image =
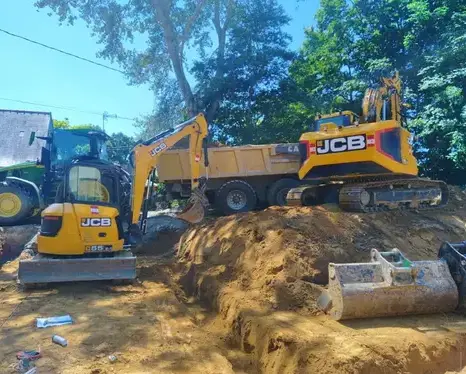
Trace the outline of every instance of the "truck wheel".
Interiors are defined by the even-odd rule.
[[[286,206],[286,196],[290,189],[297,187],[300,185],[299,181],[289,178],[285,178],[277,181],[272,184],[267,193],[267,200],[270,206]]]
[[[12,185],[0,184],[0,225],[10,225],[17,224],[30,216],[34,207],[33,200],[27,191],[19,186]]]
[[[257,197],[255,191],[249,183],[241,180],[234,180],[226,183],[217,191],[216,202],[217,209],[226,215],[250,211],[254,209],[257,203]]]

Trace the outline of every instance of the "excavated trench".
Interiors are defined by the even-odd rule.
[[[371,248],[383,250],[398,248],[411,260],[435,259],[440,245],[443,241],[458,242],[466,239],[466,194],[459,190],[452,189],[452,201],[442,210],[389,212],[369,214],[358,214],[330,211],[324,208],[270,208],[264,211],[217,219],[189,229],[181,238],[178,251],[179,281],[186,293],[196,298],[217,312],[217,323],[229,332],[242,350],[254,356],[260,371],[265,373],[440,373],[460,371],[466,364],[466,321],[461,314],[433,315],[357,320],[340,323],[329,319],[318,310],[315,301],[328,279],[327,267],[329,262],[368,262]]]

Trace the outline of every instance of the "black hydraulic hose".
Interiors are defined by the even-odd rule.
[[[204,164],[206,168],[209,166],[208,151],[208,143],[207,138],[204,138],[203,141],[204,160]]]

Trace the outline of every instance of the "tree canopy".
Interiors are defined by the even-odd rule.
[[[376,85],[381,77],[399,71],[403,81],[403,100],[409,105],[404,124],[418,136],[415,149],[423,175],[453,183],[466,184],[466,3],[462,0],[322,0],[314,21],[305,33],[305,41],[297,54],[288,51],[289,36],[282,30],[289,20],[277,0],[72,0],[37,0],[38,8],[51,8],[62,22],[72,23],[79,17],[88,24],[102,46],[100,56],[118,62],[125,69],[131,84],[150,83],[157,96],[157,112],[138,123],[144,134],[152,135],[160,130],[200,111],[206,111],[214,138],[226,143],[235,144],[297,141],[301,133],[307,130],[317,114],[341,110],[351,110],[359,114],[364,90]],[[146,50],[138,50],[130,43],[135,40],[143,40],[148,44]]]
[[[193,116],[203,110],[210,122],[215,119],[222,102],[236,103],[249,95],[252,90],[256,93],[275,79],[278,72],[285,68],[284,63],[290,56],[287,47],[289,37],[281,28],[290,21],[276,0],[58,0],[36,0],[37,8],[48,8],[58,15],[59,21],[72,24],[79,18],[85,21],[102,46],[99,56],[123,65],[131,84],[149,83],[155,92],[160,107],[164,107],[168,97],[170,108],[177,109],[167,92],[173,93],[174,86],[184,104],[185,116]],[[134,47],[134,42],[145,42],[147,47],[143,50]],[[180,116],[179,112],[171,112],[169,116]]]

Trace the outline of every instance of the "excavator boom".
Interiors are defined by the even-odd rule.
[[[203,113],[199,115],[136,146],[133,150],[131,157],[133,169],[132,200],[132,224],[136,225],[140,220],[141,211],[145,220],[146,210],[143,206],[145,195],[146,183],[150,175],[156,168],[162,154],[182,139],[189,136],[189,152],[191,168],[191,178],[192,194],[185,209],[178,217],[191,223],[198,223],[204,218],[205,206],[209,204],[204,194],[205,184],[200,178],[200,162],[205,139],[208,134],[208,126]],[[204,153],[206,167],[208,163],[207,152]]]

